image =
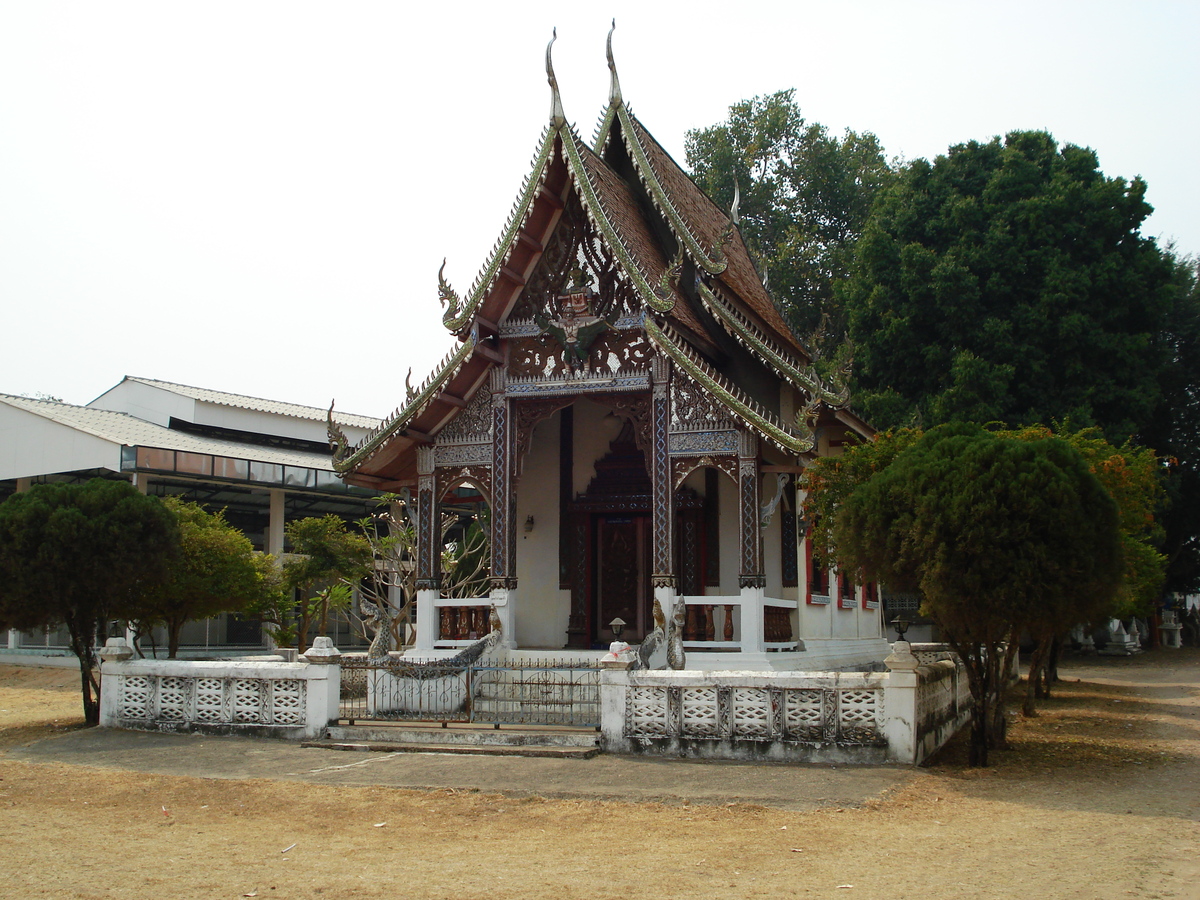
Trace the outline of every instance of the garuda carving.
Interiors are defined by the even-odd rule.
[[[573,272],[574,282],[565,294],[557,298],[558,316],[552,319],[541,311],[535,312],[534,319],[544,334],[548,334],[555,338],[563,347],[565,363],[573,373],[587,372],[589,351],[598,336],[609,330],[614,322],[592,314],[592,303],[597,297],[596,293],[584,284],[582,269],[577,267]]]

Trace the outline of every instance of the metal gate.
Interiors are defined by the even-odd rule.
[[[577,660],[544,660],[536,662],[508,663],[481,661],[467,665],[421,663],[342,656],[341,663],[340,718],[354,724],[357,720],[467,722],[501,725],[556,725],[597,728],[600,724],[599,663]]]

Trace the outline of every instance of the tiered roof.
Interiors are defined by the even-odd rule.
[[[443,323],[464,342],[401,407],[355,447],[342,450],[337,466],[353,482],[389,490],[415,478],[414,444],[430,440],[483,384],[491,367],[504,363],[498,345],[500,325],[512,311],[560,221],[572,191],[576,193],[590,223],[611,251],[641,301],[645,331],[652,342],[720,400],[735,417],[789,454],[804,454],[814,449],[813,419],[781,422],[719,371],[730,337],[810,398],[805,415],[815,418],[820,403],[827,407],[822,417],[829,420],[849,402],[844,384],[830,384],[813,370],[811,355],[792,333],[763,284],[736,225],[736,212],[724,212],[704,194],[628,109],[622,97],[612,57],[609,33],[609,63],[612,74],[610,100],[591,148],[563,118],[548,47],[547,68],[553,96],[551,120],[501,236],[470,291],[462,299],[442,280],[439,293],[447,309]],[[676,246],[666,247],[647,214],[660,216]],[[679,284],[686,260],[695,271],[695,286]],[[844,412],[837,417],[861,431],[863,425]],[[631,165],[637,181],[621,176]]]

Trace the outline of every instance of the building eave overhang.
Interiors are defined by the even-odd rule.
[[[758,327],[744,314],[723,298],[719,290],[715,291],[701,281],[698,288],[700,299],[706,310],[720,323],[727,333],[790,384],[835,409],[844,409],[850,402],[848,385],[827,383],[810,364],[804,364],[773,340],[764,329]]]
[[[643,322],[646,332],[656,347],[706,390],[739,421],[785,452],[800,455],[812,451],[816,444],[814,431],[802,423],[790,428],[780,422],[778,418],[751,399],[709,365],[677,335],[668,323],[660,324],[648,314]]]

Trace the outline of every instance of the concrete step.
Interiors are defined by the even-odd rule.
[[[598,732],[594,729],[553,726],[509,726],[498,728],[471,723],[447,723],[444,727],[438,723],[409,722],[377,723],[329,726],[326,741],[349,744],[371,744],[473,748],[502,748],[595,750],[598,742]],[[456,752],[472,752],[468,749]]]
[[[365,752],[434,753],[579,759],[587,759],[599,754],[599,747],[547,746],[455,743],[441,744],[426,742],[412,743],[379,741],[361,742],[326,740],[301,742],[303,747]]]

